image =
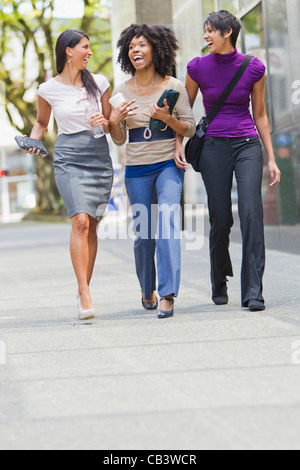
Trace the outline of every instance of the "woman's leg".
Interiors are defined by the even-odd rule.
[[[78,284],[78,290],[80,297],[82,310],[93,309],[92,302],[89,290],[89,284],[94,264],[96,254],[95,245],[95,239],[92,235],[93,230],[90,231],[91,226],[90,217],[84,213],[80,213],[71,218],[72,228],[70,240],[70,250],[71,258]],[[91,247],[91,257],[90,254],[90,245]]]
[[[96,258],[98,249],[98,238],[97,233],[98,221],[92,217],[89,216],[89,233],[88,237],[89,257],[89,261],[87,275],[87,280],[89,286],[90,284],[94,268]]]
[[[175,167],[169,167],[164,170],[157,176],[156,183],[156,187],[158,203],[157,253],[157,268],[159,285],[158,289],[160,297],[167,298],[172,298],[177,296],[179,291],[181,272],[181,200],[184,175],[184,171]],[[161,310],[167,311],[172,309],[172,303],[162,299],[160,307]]]
[[[152,232],[155,225],[153,218],[152,206],[155,200],[155,179],[153,175],[135,178],[125,178],[126,188],[134,220],[134,228],[136,237],[134,247],[136,271],[143,294],[144,300],[148,301],[155,300],[154,292],[156,288],[155,250],[156,244],[155,237]]]
[[[211,228],[210,233],[211,278],[213,291],[213,297],[218,297],[218,295],[226,292],[226,288],[227,276],[233,277],[233,271],[229,251],[230,237],[231,228],[233,224],[232,205],[231,195],[233,176],[233,168],[234,166],[232,154],[228,139],[218,138],[211,138],[206,141],[202,150],[200,163],[202,176],[207,192]]]
[[[253,138],[241,140],[234,152],[238,152],[235,167],[235,171],[237,183],[239,207],[239,213],[243,243],[243,257],[241,274],[242,306],[247,308],[249,300],[257,300],[263,303],[263,285],[262,281],[265,267],[265,251],[262,196],[261,192],[263,168],[263,157],[261,145],[258,139]]]

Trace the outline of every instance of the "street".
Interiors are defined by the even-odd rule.
[[[175,315],[172,319],[158,320],[155,312],[146,312],[141,305],[141,295],[135,273],[132,240],[103,240],[99,242],[99,250],[91,291],[97,316],[95,320],[80,323],[77,316],[75,279],[68,251],[70,224],[22,223],[0,227],[0,269],[1,289],[0,312],[0,448],[7,450],[87,449],[122,450],[180,449],[191,450],[300,449],[300,256],[268,250],[264,292],[267,308],[265,312],[252,312],[241,308],[239,274],[241,258],[241,244],[232,242],[231,250],[235,276],[229,283],[230,305],[218,307],[212,303],[209,273],[208,239],[200,251],[182,251],[182,279],[180,295],[175,304]]]

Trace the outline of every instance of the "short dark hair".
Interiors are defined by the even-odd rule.
[[[116,46],[120,49],[118,59],[122,70],[126,73],[130,73],[135,76],[136,71],[128,56],[129,50],[129,46],[133,38],[145,37],[151,44],[153,49],[153,63],[158,74],[163,77],[167,75],[171,75],[176,62],[176,52],[179,48],[178,41],[174,32],[169,28],[163,25],[132,24],[122,32],[119,40]]]
[[[56,59],[56,67],[58,74],[62,73],[66,63],[66,47],[74,48],[83,38],[89,39],[88,35],[81,31],[70,29],[68,29],[61,33],[57,40],[55,49]],[[101,98],[101,93],[92,75],[88,70],[85,69],[81,71],[83,83],[87,91],[88,95],[96,99],[100,96]]]
[[[237,41],[241,28],[241,21],[232,14],[226,10],[221,10],[217,12],[212,12],[206,19],[204,23],[204,27],[210,24],[212,28],[220,32],[223,37],[227,31],[228,33],[232,28],[232,33],[230,37],[231,42],[234,48],[236,45]]]

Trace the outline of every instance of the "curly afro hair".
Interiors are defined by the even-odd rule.
[[[136,71],[128,56],[129,50],[129,46],[133,38],[145,37],[151,43],[153,50],[153,61],[156,72],[161,76],[164,77],[172,74],[172,70],[176,63],[176,52],[179,48],[178,41],[174,32],[169,28],[163,25],[132,24],[122,32],[119,40],[116,46],[120,49],[118,58],[122,71],[135,75]]]

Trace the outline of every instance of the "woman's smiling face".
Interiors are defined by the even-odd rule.
[[[223,49],[227,45],[228,39],[231,34],[232,30],[227,32],[224,36],[222,35],[220,31],[213,28],[208,22],[205,26],[205,30],[204,39],[207,43],[209,48],[210,53],[222,53]]]
[[[66,48],[69,49],[69,55],[66,56],[68,57],[72,56],[72,66],[76,66],[79,70],[85,69],[87,67],[90,57],[93,55],[91,51],[89,41],[87,38],[83,37],[77,45],[73,48]]]
[[[131,62],[136,70],[141,70],[152,65],[153,63],[153,51],[151,43],[143,36],[138,37],[134,37],[131,42],[129,46],[129,50],[128,55]]]

